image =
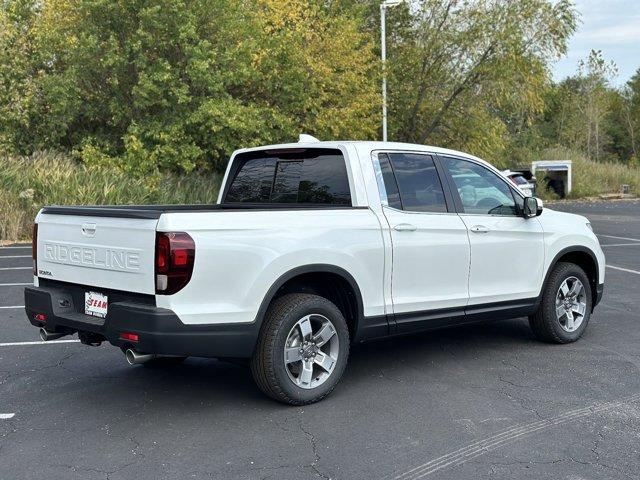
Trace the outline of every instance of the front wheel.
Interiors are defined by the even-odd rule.
[[[345,369],[349,352],[349,334],[347,324],[340,310],[330,301],[320,296],[308,294],[287,294],[278,299],[270,306],[265,318],[256,350],[251,361],[251,368],[254,379],[261,390],[273,399],[293,405],[302,405],[316,402],[324,398],[335,388]]]
[[[589,321],[592,307],[592,294],[589,279],[582,268],[572,263],[559,262],[554,268],[543,290],[541,303],[538,309],[529,319],[530,326],[537,337],[544,341],[554,343],[567,343],[577,341],[583,334]]]

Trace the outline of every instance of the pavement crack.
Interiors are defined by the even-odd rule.
[[[634,476],[617,467],[603,463],[597,460],[594,462],[586,461],[582,460],[578,460],[570,456],[566,460],[570,461],[570,462],[587,466],[592,467],[598,467],[616,472],[617,473],[621,474],[627,478],[636,480],[639,478],[636,476]]]
[[[514,369],[518,371],[519,373],[524,374],[525,374],[525,370],[520,367],[516,365],[505,360],[501,360],[502,364],[506,366]]]
[[[520,405],[520,407],[535,414],[539,419],[545,419],[536,409],[532,407],[527,404],[527,399],[520,397],[509,392],[503,389],[497,390],[511,400],[514,401]],[[505,381],[500,378],[500,381],[509,384],[511,382]]]
[[[514,387],[521,388],[532,388],[531,386],[527,385],[518,384],[504,378],[501,375],[497,377],[500,382],[508,384]]]
[[[312,433],[305,429],[301,421],[298,425],[300,429],[308,439],[311,446],[314,457],[313,461],[308,467],[312,468],[317,475],[322,478],[326,480],[331,480],[331,477],[322,472],[318,467],[321,457],[319,454],[315,437]]]

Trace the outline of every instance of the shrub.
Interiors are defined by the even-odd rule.
[[[87,166],[72,159],[67,155],[50,152],[39,152],[27,157],[0,156],[0,238],[7,241],[30,238],[33,220],[42,205],[77,205],[176,204],[185,203],[192,204],[215,203],[221,177],[217,174],[197,171],[186,174],[167,173],[136,176],[111,166]]]

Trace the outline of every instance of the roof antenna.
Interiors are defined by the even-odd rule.
[[[320,142],[320,140],[310,135],[304,133],[299,135],[299,138],[298,143],[315,143]]]

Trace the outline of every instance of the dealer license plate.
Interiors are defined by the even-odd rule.
[[[107,295],[95,292],[85,292],[85,314],[94,316],[102,318],[106,317],[108,309],[108,299]]]

